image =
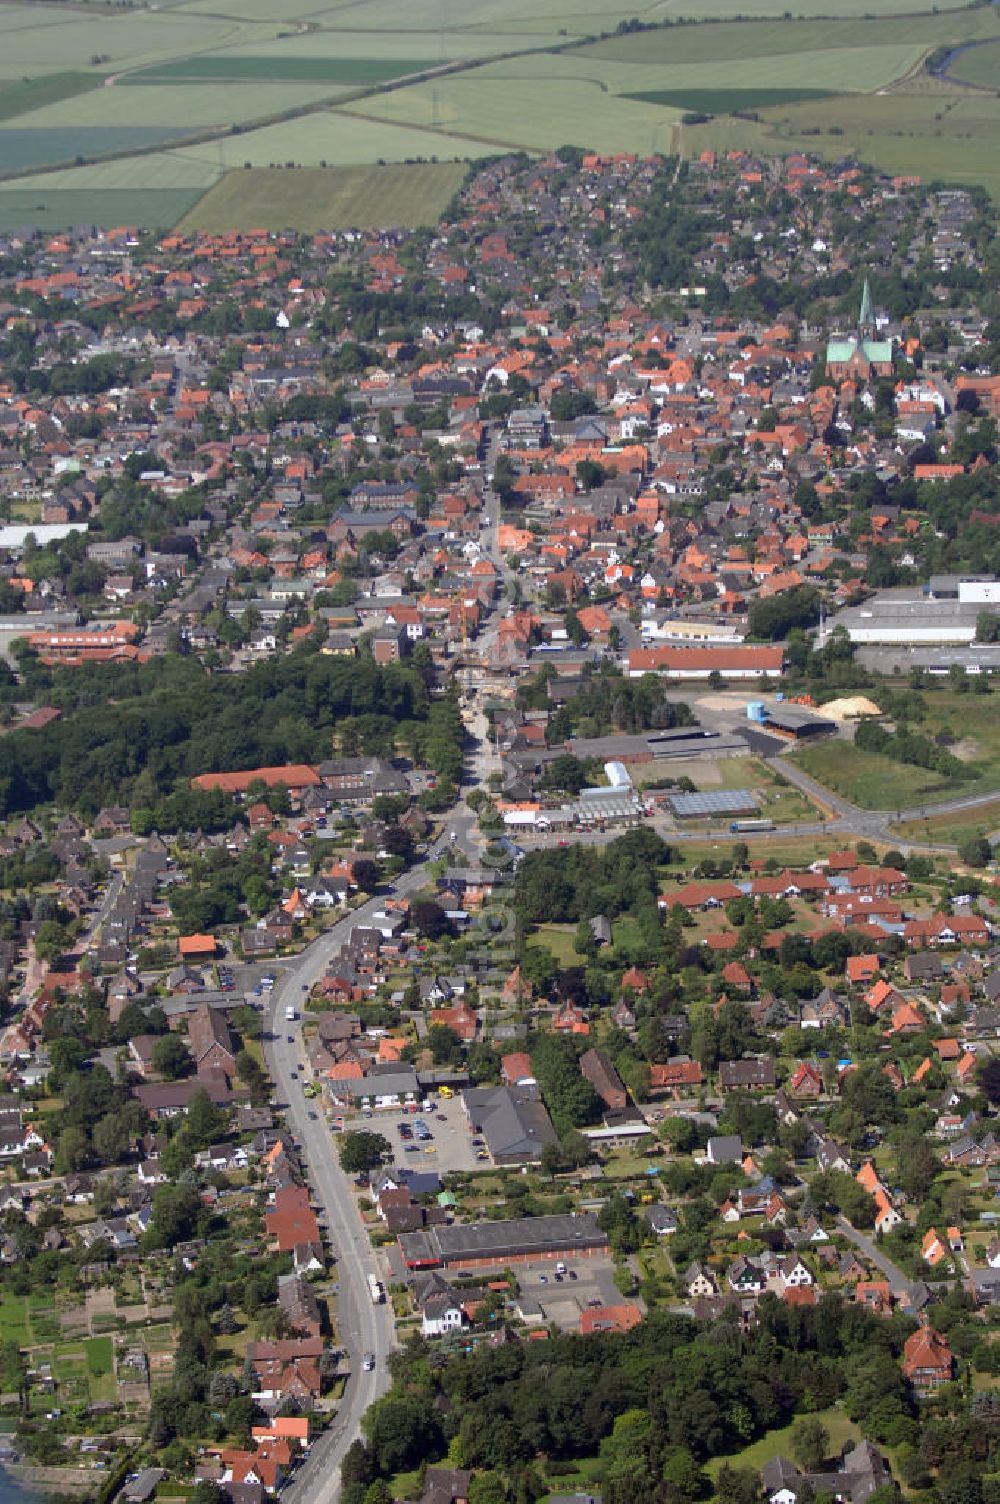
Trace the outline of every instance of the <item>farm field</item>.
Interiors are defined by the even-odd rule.
[[[948,78],[985,88],[996,90],[1000,85],[1000,42],[992,42],[985,45],[971,47],[952,62],[947,71]]]
[[[142,157],[134,157],[0,182],[0,234],[32,223],[45,231],[81,223],[93,223],[107,227],[131,223],[167,228],[176,223],[219,176],[218,169],[195,162],[178,161],[173,154],[157,153]]]
[[[481,0],[473,12],[441,0],[253,0],[231,8],[196,0],[142,12],[15,2],[0,8],[0,171],[23,176],[0,182],[0,226],[60,227],[76,219],[132,221],[164,227],[191,213],[198,197],[218,185],[199,208],[219,228],[225,213],[258,223],[372,222],[345,179],[312,201],[317,184],[301,174],[263,192],[251,180],[227,181],[232,170],[355,167],[406,160],[467,161],[509,148],[545,152],[567,143],[607,152],[695,154],[705,148],[754,147],[768,155],[801,148],[840,158],[846,150],[886,170],[983,183],[1000,197],[1000,161],[993,147],[1000,122],[995,86],[1000,57],[1000,18],[994,6],[956,6],[920,0],[847,0],[831,18],[826,0],[653,0],[639,15],[650,31],[610,35],[636,8],[590,0]],[[986,86],[978,92],[920,72],[930,49],[979,42],[955,60]],[[400,184],[392,208],[395,223],[427,222],[437,201],[416,173],[409,195]],[[457,63],[461,70],[407,83],[408,76]],[[717,117],[702,125],[682,126],[681,115],[692,110]],[[749,109],[760,119],[734,121],[731,111]],[[93,167],[121,169],[97,180],[88,176]]]
[[[76,72],[45,75],[33,80],[6,81],[0,82],[0,122],[97,88],[102,84],[100,76]]]
[[[541,39],[518,33],[497,33],[451,29],[445,32],[428,27],[420,31],[398,30],[386,32],[322,25],[314,31],[278,34],[273,41],[240,44],[217,54],[220,59],[269,56],[280,60],[286,53],[291,57],[381,60],[408,63],[407,71],[415,71],[419,65],[413,59],[424,58],[437,65],[446,61],[495,56],[537,47]]]
[[[360,87],[389,80],[437,66],[437,61],[429,60],[303,55],[269,52],[255,55],[217,53],[177,60],[127,75],[122,82],[126,87],[144,84],[198,85],[207,82],[235,85],[258,81],[257,88],[287,92],[286,83],[330,83]],[[228,88],[222,91],[226,99],[233,90]],[[207,92],[199,88],[198,95]],[[195,91],[187,90],[184,97]]]
[[[769,87],[751,88],[728,87],[703,89],[684,87],[674,90],[656,90],[637,92],[626,97],[670,108],[707,114],[723,113],[729,115],[738,111],[755,110],[796,102],[805,99],[817,99],[831,97],[827,90],[793,86],[786,89]]]
[[[777,49],[753,55],[752,76],[742,49],[741,35],[751,46],[760,45],[756,33],[773,31],[770,23],[751,23],[741,27],[678,27],[654,36],[703,33],[702,44],[710,33],[721,32],[730,36],[726,48],[704,56],[669,58],[643,58],[638,54],[630,61],[604,57],[589,47],[552,56],[535,54],[500,63],[486,64],[465,78],[491,77],[499,74],[550,80],[581,78],[615,94],[629,96],[640,90],[775,88],[789,87],[789,53]],[[830,91],[875,89],[899,77],[918,61],[926,45],[920,41],[892,41],[847,45],[852,27],[842,28],[840,45],[808,45],[815,27],[803,24],[803,45],[794,50],[794,86]],[[786,25],[785,31],[797,35],[799,27]]]
[[[770,155],[799,149],[839,161],[847,151],[885,172],[920,175],[925,181],[941,180],[982,185],[1000,201],[1000,156],[994,148],[1000,123],[1000,101],[992,94],[980,93],[917,76],[904,87],[876,95],[855,95],[761,110],[759,123],[719,118],[705,125],[684,127],[680,144],[684,155],[696,155],[704,149],[752,148]]]
[[[4,6],[0,35],[3,45],[0,55],[0,76],[14,78],[92,68],[105,75],[124,67],[137,67],[182,54],[258,39],[259,30],[242,22],[158,12],[127,12],[118,16],[96,15],[42,5]]]
[[[574,76],[573,66],[561,67],[562,59],[533,57],[404,88],[353,104],[352,109],[359,115],[409,127],[438,129],[448,137],[477,137],[500,147],[542,151],[566,142],[584,142],[594,150],[609,152],[633,150],[643,154],[670,153],[676,113],[658,106],[615,97],[600,80]]]
[[[207,87],[188,83],[123,86],[57,102],[26,114],[8,126],[4,134],[14,129],[103,130],[124,132],[155,128],[180,135],[205,127],[236,124],[276,115],[334,97],[344,90],[333,83],[262,83],[240,82],[221,87]]]
[[[469,159],[494,153],[497,145],[480,136],[461,137],[410,126],[370,119],[356,113],[353,106],[351,112],[333,108],[298,119],[183,148],[169,154],[171,159],[212,171],[215,179],[228,169],[246,164],[265,167],[291,163],[297,166],[358,165],[403,161],[416,158]]]
[[[741,59],[899,45],[901,38],[898,20],[884,18],[847,21],[827,18],[790,22],[765,20],[720,22],[712,25],[683,25],[613,37],[575,49],[572,56],[603,59],[635,65],[701,63],[730,58]],[[904,42],[932,46],[947,42],[986,39],[1000,36],[1000,20],[988,9],[974,9],[955,14],[914,14],[907,18]]]
[[[0,128],[0,161],[7,172],[28,168],[39,168],[52,164],[67,164],[85,156],[99,157],[117,152],[164,144],[181,131],[163,126],[136,126],[121,128],[112,126],[54,127],[23,127],[19,125]]]
[[[8,234],[30,225],[47,234],[86,222],[106,229],[132,223],[159,228],[171,228],[197,200],[200,190],[177,191],[151,190],[146,193],[136,190],[100,192],[68,190],[39,193],[17,190],[0,192],[0,234]]]
[[[260,227],[280,229],[293,224],[302,231],[345,227],[366,228],[373,225],[414,227],[434,223],[462,183],[467,170],[460,162],[403,166],[237,170],[229,173],[203,197],[182,222],[181,229],[217,231],[227,229]]]

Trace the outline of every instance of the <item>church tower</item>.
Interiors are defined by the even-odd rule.
[[[862,340],[875,338],[877,332],[875,312],[867,276],[864,282],[858,327],[858,332]]]

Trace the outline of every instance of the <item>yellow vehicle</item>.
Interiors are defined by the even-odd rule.
[[[439,1095],[442,1099],[447,1100],[451,1099],[454,1094],[451,1088],[442,1085],[439,1089]]]

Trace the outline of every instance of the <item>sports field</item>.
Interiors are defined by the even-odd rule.
[[[435,223],[464,180],[467,169],[460,163],[421,164],[286,170],[253,169],[229,172],[182,220],[180,229],[218,231],[233,228],[261,227],[279,230],[292,225],[303,231],[380,226],[416,227]]]

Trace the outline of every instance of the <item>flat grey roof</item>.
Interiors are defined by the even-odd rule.
[[[548,1113],[535,1088],[497,1086],[471,1089],[462,1093],[463,1104],[471,1122],[480,1128],[490,1151],[495,1159],[519,1157],[526,1159],[537,1159],[545,1145],[558,1143],[558,1138]]]
[[[673,813],[680,818],[747,813],[755,813],[757,809],[756,801],[751,791],[746,789],[732,789],[705,792],[670,795],[668,802]]]
[[[946,620],[974,621],[981,611],[989,608],[982,603],[962,602],[952,599],[935,599],[929,595],[916,598],[869,599],[861,605],[846,608],[830,619],[830,626],[860,626],[868,623],[909,625],[922,622],[935,623]]]
[[[576,1216],[565,1214],[509,1219],[503,1221],[438,1227],[433,1229],[433,1237],[444,1258],[503,1256],[509,1254],[552,1251],[560,1249],[605,1247],[609,1241],[592,1214],[582,1213]]]

